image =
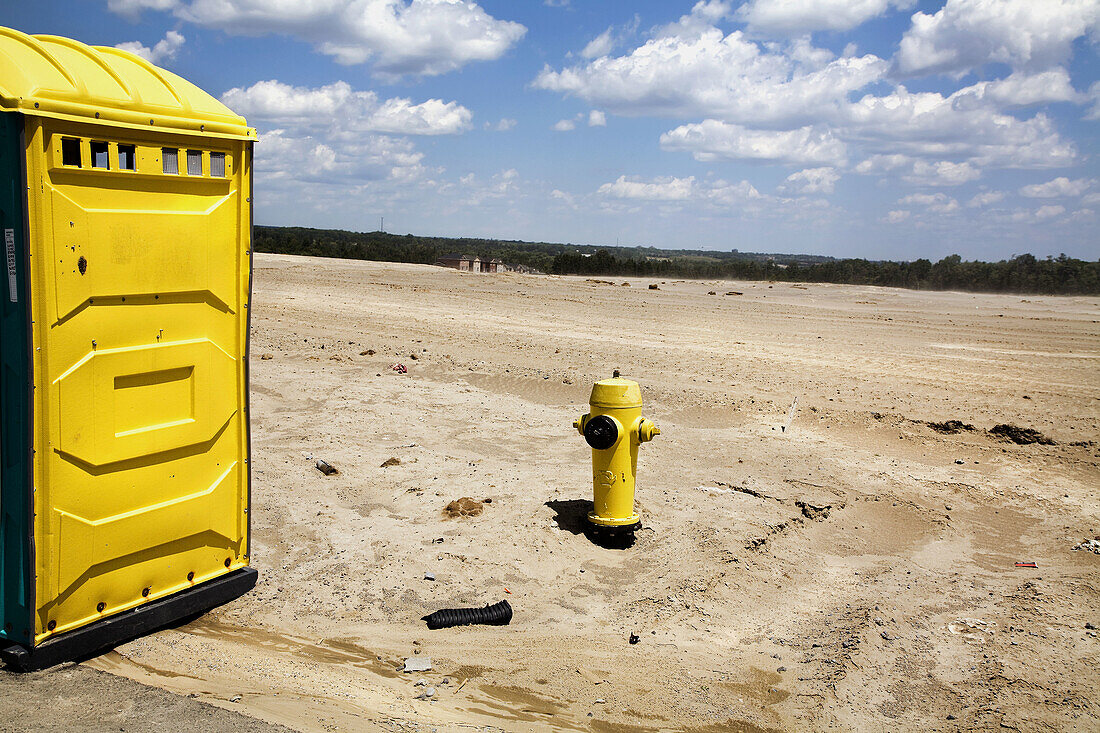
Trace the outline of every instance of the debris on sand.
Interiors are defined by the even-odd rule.
[[[1087,539],[1076,545],[1071,549],[1076,550],[1083,550],[1095,553],[1096,554],[1100,554],[1100,539],[1095,538],[1091,539]]]
[[[371,356],[375,355],[376,351],[372,349],[368,349],[360,352],[360,356]]]
[[[398,457],[390,457],[381,463],[379,467],[385,468],[402,464],[401,461]]]
[[[631,287],[631,284],[628,282],[624,282],[620,284],[623,287]]]
[[[742,296],[744,292],[736,291],[729,291],[724,294],[727,296],[733,295],[734,296]]]
[[[942,422],[926,422],[926,425],[936,432],[943,434],[957,434],[963,431],[974,431],[976,428],[971,424],[966,424],[959,420],[949,420]]]
[[[994,632],[993,627],[997,624],[974,618],[962,618],[948,624],[947,628],[950,633],[962,637],[968,644],[983,644],[992,639]]]
[[[401,363],[396,363],[390,366],[393,371],[400,374],[406,374],[408,371],[407,367]]]
[[[513,610],[506,599],[496,604],[488,605],[481,608],[464,608],[442,609],[427,615],[422,618],[427,624],[428,628],[433,630],[473,624],[496,625],[500,626],[509,624],[513,616]]]
[[[317,459],[315,466],[322,474],[329,476],[339,474],[340,471],[323,459]]]
[[[402,672],[417,672],[430,671],[432,668],[432,659],[429,657],[412,657],[406,659]]]
[[[798,500],[794,503],[801,511],[805,518],[813,520],[822,520],[828,518],[833,505],[820,502],[811,502],[802,500]]]
[[[588,278],[584,282],[600,285],[614,285],[614,283],[610,281],[598,279]]]
[[[444,510],[444,515],[449,518],[470,517],[479,516],[484,510],[485,502],[479,501],[469,497],[462,497],[447,504]]]
[[[1051,439],[1034,429],[1028,428],[1024,428],[1011,424],[998,424],[989,430],[990,434],[1009,440],[1017,444],[1023,445],[1036,443],[1044,445],[1056,445],[1055,441]]]
[[[265,353],[260,356],[261,360],[269,360],[273,359],[273,354],[269,353]]]
[[[651,284],[647,287],[651,290],[659,290],[659,286],[658,285],[654,283],[655,284]]]
[[[707,295],[710,296],[716,295],[717,294],[716,291],[708,291]]]

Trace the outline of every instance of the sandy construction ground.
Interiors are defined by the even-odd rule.
[[[1100,556],[1073,546],[1100,533],[1100,299],[941,294],[847,286],[629,280],[466,274],[425,266],[260,255],[256,261],[252,354],[253,562],[262,576],[255,592],[192,623],[124,646],[86,665],[296,730],[528,730],[647,731],[1100,729],[1100,639],[1085,624],[1100,626]],[[570,422],[585,411],[590,385],[616,368],[642,384],[646,408],[664,433],[641,449],[638,500],[645,527],[628,550],[595,546],[581,531],[590,491],[589,450]],[[516,609],[512,625],[428,631],[420,617],[436,609],[504,600]],[[1036,429],[1057,443],[1018,445],[986,432],[1000,422]],[[443,507],[458,497],[490,500],[479,517],[447,518]],[[412,656],[432,658],[432,672],[406,675],[396,669]],[[975,429],[940,435],[925,422],[959,420]],[[326,478],[313,467],[318,456],[341,471]],[[429,685],[435,699],[415,699]]]

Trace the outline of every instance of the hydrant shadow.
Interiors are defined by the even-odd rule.
[[[575,535],[584,535],[594,544],[605,549],[627,549],[635,544],[634,532],[609,532],[596,527],[588,521],[588,514],[593,508],[592,500],[574,499],[567,500],[553,500],[545,502],[546,506],[555,512],[554,521],[560,529]]]

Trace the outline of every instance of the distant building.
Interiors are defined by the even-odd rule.
[[[493,273],[506,271],[506,267],[502,260],[496,258],[484,260],[477,256],[453,254],[448,254],[438,258],[435,264],[439,266],[452,268],[460,271]]]
[[[448,254],[437,259],[435,265],[456,269],[460,271],[472,271],[475,258],[469,255]]]

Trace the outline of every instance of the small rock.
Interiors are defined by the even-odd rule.
[[[372,356],[376,353],[375,350],[371,349],[366,349],[368,350],[361,351],[360,354],[362,356]]]
[[[784,666],[779,666],[776,671],[781,673],[786,671],[788,669]]]
[[[874,619],[874,623],[879,626],[881,626],[885,623],[881,617],[875,617]]]
[[[946,511],[952,511],[953,509],[952,505],[948,504],[945,504],[944,506]]]
[[[449,677],[444,677],[441,682],[441,685],[449,685],[450,681]]]
[[[946,717],[947,720],[956,720],[956,716],[952,714],[948,714]]]
[[[414,686],[423,686],[427,684],[427,681],[422,678],[417,680],[414,684]]]
[[[606,701],[602,698],[597,698],[596,700],[595,698],[595,703],[600,704],[606,703],[604,702]]]
[[[269,353],[265,353],[260,356],[261,360],[269,360],[273,359],[273,354]]]
[[[885,640],[889,641],[896,640],[898,637],[891,633],[887,631],[881,631],[881,637]]]
[[[965,462],[961,459],[957,459],[953,462],[958,465],[963,465],[964,463]]]
[[[1097,628],[1094,624],[1090,622],[1086,622],[1085,625],[1085,629],[1094,630]]]
[[[629,644],[635,645],[640,641],[640,637],[632,632],[628,638]]]
[[[427,700],[433,698],[436,694],[436,689],[433,687],[426,687],[421,693],[416,696],[416,699]]]
[[[233,703],[239,702],[242,698],[242,695],[234,695],[228,700]]]
[[[402,464],[401,463],[401,460],[396,457],[390,457],[379,465],[384,468]]]
[[[412,353],[409,356],[410,359],[414,360],[418,360],[419,358],[418,354]]]
[[[436,579],[433,573],[427,571],[424,575],[424,579],[430,581],[435,581]]]

